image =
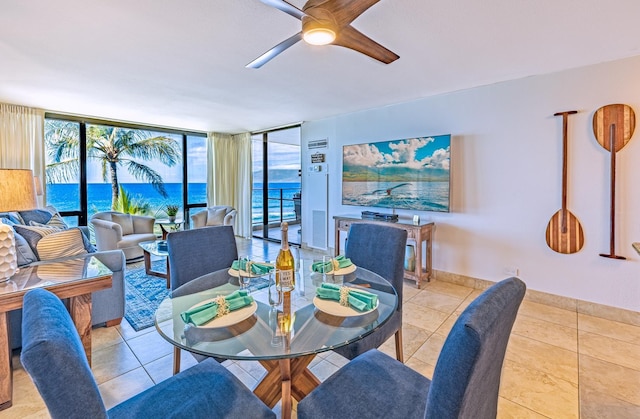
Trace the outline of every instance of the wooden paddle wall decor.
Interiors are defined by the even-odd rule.
[[[627,259],[623,256],[615,255],[615,213],[616,157],[617,153],[629,142],[633,134],[635,127],[635,114],[633,110],[630,106],[622,104],[611,104],[599,108],[595,113],[593,119],[593,126],[594,134],[599,144],[610,153],[610,248],[608,254],[601,254],[599,256],[616,259]]]
[[[577,113],[577,111],[567,111],[554,114],[554,116],[562,116],[563,120],[563,153],[562,184],[562,208],[555,213],[551,218],[548,224],[546,232],[546,240],[549,247],[556,252],[564,254],[570,254],[578,252],[584,246],[584,235],[582,227],[576,216],[567,209],[568,145],[567,130],[568,120],[568,116]]]

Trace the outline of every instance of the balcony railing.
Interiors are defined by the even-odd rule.
[[[286,221],[292,224],[298,222],[300,218],[299,200],[300,188],[268,188],[268,226],[278,226],[282,221]],[[252,189],[252,224],[257,227],[263,225],[263,188]]]

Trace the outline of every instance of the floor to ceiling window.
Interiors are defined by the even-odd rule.
[[[86,225],[91,216],[97,212],[114,209],[126,213],[151,215],[156,218],[165,218],[167,205],[179,206],[178,219],[188,215],[192,208],[206,207],[206,155],[205,151],[206,139],[204,134],[182,132],[142,126],[128,126],[107,121],[84,120],[71,117],[46,115],[45,124],[46,176],[46,204],[55,206],[71,225]]]
[[[280,226],[283,220],[289,222],[289,242],[297,244],[301,242],[300,226],[301,222],[301,198],[300,127],[296,126],[256,134],[252,135],[253,184],[252,203],[252,218],[254,237],[278,241],[280,240]]]

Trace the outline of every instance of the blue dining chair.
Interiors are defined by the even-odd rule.
[[[504,357],[511,330],[526,289],[525,283],[516,278],[509,278],[490,287],[472,302],[458,318],[445,341],[436,364],[432,380],[426,378],[403,364],[376,350],[369,351],[348,363],[316,388],[298,404],[297,411],[299,419],[348,417],[367,418],[403,418],[452,419],[456,418],[495,419],[497,412],[498,394]]]
[[[167,243],[170,272],[170,279],[171,291],[198,277],[225,268],[229,268],[234,260],[238,259],[237,246],[232,226],[214,226],[168,233]]]
[[[172,292],[196,278],[223,269],[231,267],[233,261],[238,259],[237,245],[232,225],[213,226],[168,233],[167,238],[167,244],[170,272],[170,287]],[[179,347],[174,347],[173,373],[177,374],[180,370],[180,351]],[[224,275],[220,277],[220,283],[209,283],[210,288],[221,285],[228,280],[228,276]],[[198,361],[203,361],[205,357],[193,354]]]
[[[350,226],[345,254],[355,265],[374,272],[386,279],[395,288],[398,298],[397,309],[385,324],[371,334],[360,340],[343,347],[333,350],[346,358],[351,359],[371,349],[377,348],[395,334],[396,358],[403,363],[402,332],[402,306],[405,250],[407,238],[406,230],[379,224],[363,223],[355,223]]]
[[[23,340],[21,362],[35,384],[53,419],[98,418],[208,418],[214,417],[237,418],[275,418],[275,414],[232,374],[214,360],[208,360],[162,382],[110,409],[106,409],[88,363],[82,343],[69,314],[58,297],[44,289],[33,289],[24,295],[22,332]]]

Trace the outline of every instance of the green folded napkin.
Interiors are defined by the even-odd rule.
[[[324,263],[322,261],[316,262],[312,264],[312,271],[322,273],[328,273],[334,270],[342,269],[350,266],[353,264],[350,259],[342,255],[340,255],[331,259],[331,261]]]
[[[250,269],[252,274],[263,275],[269,273],[273,269],[273,265],[265,263],[249,261]],[[247,272],[247,260],[233,260],[231,268],[238,271],[241,270]]]
[[[220,296],[215,300],[199,306],[191,308],[181,313],[181,317],[185,323],[190,323],[196,326],[201,326],[216,318],[249,305],[254,301],[246,290],[238,290],[226,296]]]
[[[342,306],[347,304],[353,308],[360,311],[366,311],[374,309],[377,306],[378,296],[372,293],[350,287],[327,283],[322,283],[316,290],[316,295],[322,299],[339,301]],[[344,294],[348,295],[346,299],[342,298]]]

